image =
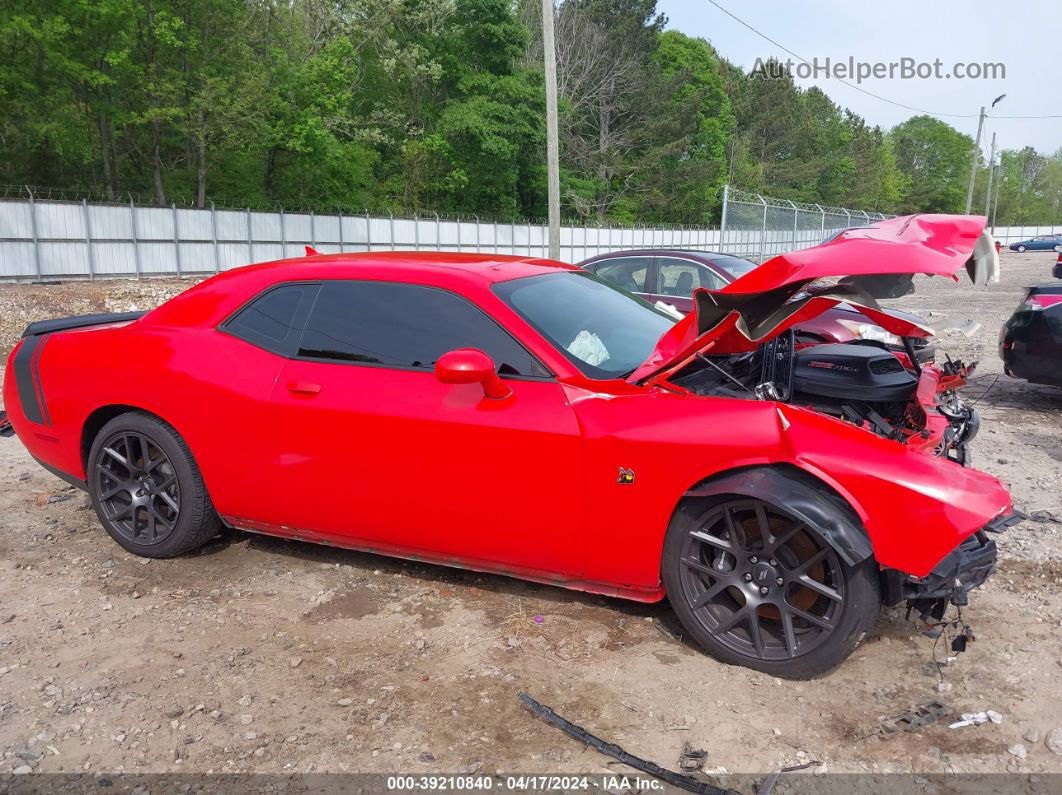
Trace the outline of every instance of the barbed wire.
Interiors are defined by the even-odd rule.
[[[729,187],[727,201],[731,203],[750,204],[791,212],[796,211],[818,213],[828,215],[849,216],[857,220],[861,218],[873,220],[881,220],[891,216],[877,212],[782,199]]]

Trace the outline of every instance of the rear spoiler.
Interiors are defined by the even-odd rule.
[[[135,312],[112,313],[100,313],[45,320],[30,323],[22,333],[23,338],[60,331],[106,324],[134,321],[144,316],[147,311],[133,311]]]

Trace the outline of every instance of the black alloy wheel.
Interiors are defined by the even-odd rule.
[[[754,498],[734,496],[711,503],[670,531],[665,550],[665,581],[671,603],[688,631],[707,651],[723,661],[743,665],[787,678],[810,678],[833,668],[853,650],[876,618],[881,605],[877,575],[872,560],[850,567],[817,531],[775,504]]]
[[[137,544],[153,546],[165,541],[174,530],[180,517],[180,486],[172,464],[157,442],[140,432],[119,431],[103,442],[94,472],[96,496],[106,521],[120,535]]]
[[[86,467],[88,488],[98,517],[110,536],[129,552],[146,557],[163,558],[178,555],[200,546],[220,531],[222,525],[208,494],[199,468],[186,443],[173,427],[156,417],[139,412],[127,412],[108,421],[93,440]]]

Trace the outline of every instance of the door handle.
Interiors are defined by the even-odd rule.
[[[289,392],[294,393],[311,395],[318,394],[321,390],[320,384],[303,381],[294,381],[288,383],[287,387]]]

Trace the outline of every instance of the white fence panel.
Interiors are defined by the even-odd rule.
[[[302,256],[307,244],[322,253],[403,250],[433,250],[547,256],[547,229],[543,224],[527,222],[481,222],[477,220],[329,214],[97,204],[73,201],[35,201],[0,199],[0,279],[82,278],[96,276],[173,275],[213,273],[260,261]],[[859,211],[802,204],[728,191],[722,228],[656,227],[562,226],[560,232],[561,260],[578,262],[592,256],[625,249],[681,248],[720,251],[760,261],[778,253],[817,244],[837,229],[874,222],[880,216]],[[995,228],[994,235],[1004,246],[1041,235],[1062,233],[1062,224],[1051,226],[1026,225]]]

